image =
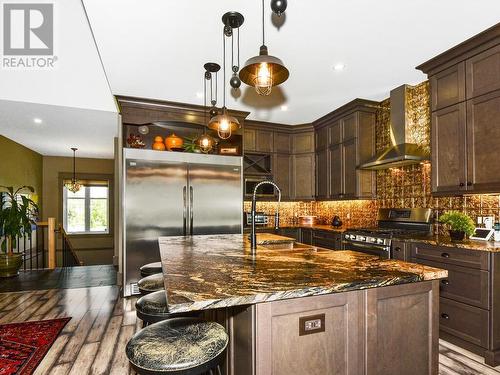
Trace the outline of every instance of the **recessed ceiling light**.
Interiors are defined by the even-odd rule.
[[[42,119],[38,118],[34,118],[33,120],[35,124],[40,124],[42,123]]]
[[[333,69],[336,71],[341,71],[345,69],[346,65],[343,63],[336,63],[338,64],[334,65]]]
[[[287,111],[288,110],[288,106],[286,105],[281,105],[281,110],[283,111]]]
[[[203,92],[196,92],[196,97],[201,99],[202,97],[203,99]]]

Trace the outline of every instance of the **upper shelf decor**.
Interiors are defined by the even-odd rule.
[[[264,0],[262,0],[262,46],[261,44],[259,55],[251,58],[246,62],[244,67],[240,71],[239,76],[241,80],[248,85],[255,87],[256,91],[259,95],[266,96],[271,94],[272,87],[279,85],[287,80],[289,76],[289,72],[280,59],[274,56],[269,55],[267,46],[265,44],[265,23]],[[272,11],[280,17],[286,9],[287,4],[286,0],[272,0],[271,5]]]
[[[81,184],[77,181],[76,176],[76,154],[77,148],[72,147],[71,149],[73,152],[73,176],[71,180],[71,181],[65,183],[65,187],[70,191],[73,193],[75,193],[79,191],[81,187]]]

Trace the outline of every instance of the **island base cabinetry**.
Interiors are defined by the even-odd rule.
[[[359,374],[408,375],[438,374],[438,369],[439,281],[421,282],[356,291],[262,303],[246,307],[231,317],[229,327],[232,341],[227,374],[242,375],[289,375],[293,374],[324,375]]]

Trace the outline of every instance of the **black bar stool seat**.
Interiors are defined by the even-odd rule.
[[[141,294],[145,295],[160,290],[164,290],[164,279],[162,273],[158,273],[153,275],[147,276],[138,281],[138,288]]]
[[[224,359],[229,338],[223,326],[215,322],[208,322],[194,318],[175,318],[162,321],[148,326],[135,334],[128,343],[126,347],[126,354],[132,367],[140,375],[200,375],[216,369],[220,375],[220,366]]]
[[[150,263],[143,265],[140,269],[141,277],[144,277],[163,272],[162,271],[162,269],[161,262],[152,262],[154,263]]]
[[[145,326],[168,319],[178,317],[198,317],[200,316],[199,312],[175,313],[170,313],[168,307],[166,294],[164,290],[161,290],[147,294],[138,299],[136,303],[136,309],[137,317],[143,321]]]

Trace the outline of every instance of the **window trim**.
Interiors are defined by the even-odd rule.
[[[67,214],[67,189],[63,188],[63,226],[66,231],[68,235],[108,235],[110,232],[110,223],[111,219],[110,210],[110,193],[109,180],[107,185],[108,190],[106,198],[91,198],[89,189],[87,188],[93,185],[81,185],[85,189],[85,193],[84,197],[70,198],[68,199],[79,199],[84,201],[85,219],[85,231],[75,232],[68,232],[66,228],[67,222],[66,218]],[[106,199],[107,203],[107,209],[108,223],[106,231],[90,231],[90,223],[91,201],[93,199]]]
[[[80,232],[68,233],[68,236],[76,238],[83,238],[87,237],[98,238],[114,238],[114,223],[115,219],[114,208],[115,201],[114,190],[114,174],[101,174],[77,173],[77,179],[83,180],[108,181],[108,232]],[[73,176],[72,172],[59,172],[58,176],[59,184],[58,216],[58,222],[64,226],[63,220],[64,216],[64,180],[70,180]]]

